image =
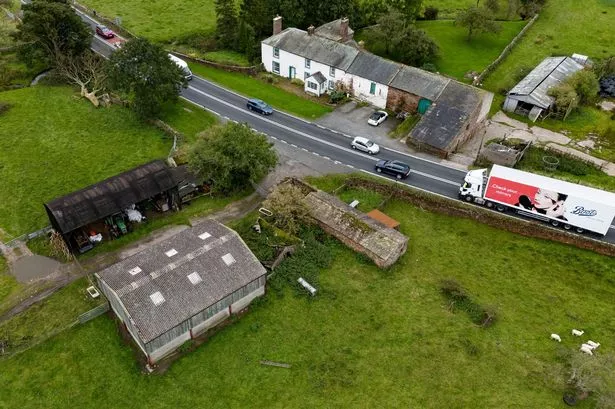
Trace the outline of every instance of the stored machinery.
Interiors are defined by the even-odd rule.
[[[497,165],[494,165],[491,170],[487,169],[472,170],[466,174],[463,185],[459,188],[459,197],[463,200],[483,205],[503,212],[507,210],[547,222],[554,226],[582,233],[586,231],[606,235],[615,218],[615,193],[605,191]]]

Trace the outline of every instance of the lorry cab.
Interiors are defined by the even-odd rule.
[[[480,169],[469,171],[464,178],[464,183],[460,186],[459,193],[460,198],[469,202],[475,202],[481,203],[482,201],[484,187],[487,179],[487,169]]]
[[[177,57],[172,54],[168,54],[169,57],[182,71],[186,80],[189,81],[193,78],[193,75],[186,61],[183,60]]]

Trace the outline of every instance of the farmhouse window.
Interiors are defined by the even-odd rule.
[[[330,70],[329,74],[331,77],[335,77],[335,69],[334,67],[330,67]]]
[[[318,90],[318,87],[316,83],[310,81],[309,83],[308,81],[308,88],[312,89],[313,90]]]
[[[305,68],[309,68],[307,69],[311,68],[311,60],[309,59],[305,59]]]
[[[273,49],[273,57],[275,58],[279,58],[279,48],[275,47]]]
[[[304,82],[310,75],[310,73],[308,72],[304,72]]]
[[[332,90],[333,88],[334,90],[335,85],[334,81],[330,80],[328,82],[328,88]]]
[[[273,72],[277,74],[281,73],[280,72],[280,64],[277,62],[273,62]]]

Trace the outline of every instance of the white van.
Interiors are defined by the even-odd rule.
[[[171,60],[172,61],[177,64],[177,66],[181,68],[184,73],[184,76],[186,80],[190,80],[194,77],[186,62],[183,60],[171,54],[167,54]]]

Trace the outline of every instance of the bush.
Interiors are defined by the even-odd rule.
[[[279,78],[276,75],[272,74],[263,74],[262,77],[263,80],[270,84],[275,84],[279,82]]]
[[[436,72],[437,70],[437,68],[435,64],[431,63],[428,62],[428,63],[423,64],[421,68],[422,69],[426,71],[432,72]]]
[[[297,78],[293,78],[292,80],[291,78],[291,83],[295,85],[297,85],[303,87],[304,85],[304,81],[301,81],[303,80]]]
[[[496,321],[497,313],[495,307],[490,306],[484,307],[473,301],[464,288],[454,279],[445,279],[440,282],[440,290],[445,297],[449,300],[449,309],[454,312],[459,310],[466,311],[472,322],[485,328],[493,325]]]
[[[346,99],[346,93],[340,90],[334,90],[329,93],[329,99],[330,103],[332,103],[336,104]]]
[[[436,20],[439,12],[439,9],[433,6],[428,6],[425,8],[424,15],[424,19],[427,20]]]
[[[600,88],[598,80],[595,74],[589,70],[580,70],[567,79],[566,83],[570,84],[574,89],[579,98],[579,102],[583,104],[589,104],[594,103],[597,99]]]

